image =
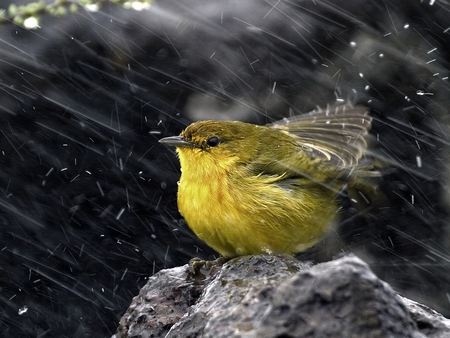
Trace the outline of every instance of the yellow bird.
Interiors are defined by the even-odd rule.
[[[224,257],[229,258],[241,255],[295,253],[308,249],[321,239],[339,215],[339,203],[336,195],[347,186],[355,188],[369,195],[375,193],[376,187],[364,178],[378,175],[369,167],[358,164],[367,147],[365,138],[371,126],[371,120],[366,107],[342,105],[289,118],[264,126],[234,121],[203,121],[192,123],[178,136],[162,138],[159,142],[176,148],[181,166],[181,175],[178,191],[178,209],[196,235]]]

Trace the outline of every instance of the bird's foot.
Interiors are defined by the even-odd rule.
[[[205,268],[206,270],[210,270],[213,266],[217,266],[222,265],[231,259],[229,258],[223,257],[219,257],[218,259],[210,261],[199,259],[201,258],[192,258],[189,262],[189,266],[191,267],[191,271],[193,275],[196,275],[200,273],[201,268]]]

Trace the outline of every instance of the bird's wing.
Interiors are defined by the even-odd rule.
[[[314,111],[310,113],[287,118],[268,125],[268,127],[285,131],[298,138],[298,142],[304,152],[313,159],[321,161],[324,165],[338,169],[349,169],[355,167],[362,156],[367,146],[365,138],[371,126],[372,118],[368,115],[369,109],[362,106],[341,105],[329,107],[327,109]]]

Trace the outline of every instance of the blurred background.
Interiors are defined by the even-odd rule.
[[[210,259],[218,256],[193,235],[176,210],[176,193],[179,165],[173,149],[158,144],[158,139],[177,134],[192,121],[203,119],[228,119],[263,124],[320,107],[348,101],[370,107],[373,120],[371,151],[386,163],[379,183],[390,203],[372,214],[359,212],[343,203],[343,219],[329,237],[298,258],[322,261],[344,252],[353,252],[366,261],[378,276],[392,285],[401,294],[428,305],[450,317],[449,192],[449,79],[450,43],[449,4],[444,1],[309,1],[168,0],[154,1],[146,11],[133,11],[105,2],[99,11],[80,10],[64,17],[42,16],[39,29],[27,30],[7,21],[0,28],[0,331],[3,337],[84,337],[113,335],[123,313],[149,277],[161,269],[185,264],[193,256]],[[8,1],[0,1],[0,8],[8,8]]]

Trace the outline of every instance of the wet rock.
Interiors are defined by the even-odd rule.
[[[130,307],[122,318],[117,332],[112,338],[139,337],[344,337],[409,337],[413,338],[430,337],[437,338],[450,336],[450,321],[427,307],[397,295],[388,284],[378,279],[363,261],[352,255],[315,265],[301,262],[290,256],[276,256],[260,255],[236,258],[220,267],[216,267],[197,276],[191,274],[188,265],[161,271],[152,277],[133,300]]]

